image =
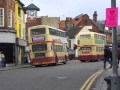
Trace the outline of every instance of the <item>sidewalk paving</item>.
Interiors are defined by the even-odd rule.
[[[105,80],[104,79],[105,77],[112,76],[113,72],[113,68],[108,68],[110,69],[105,70],[98,78],[95,83],[95,84],[92,89],[93,90],[107,90],[107,84]],[[120,77],[120,64],[118,70],[118,74]]]
[[[15,65],[7,66],[3,68],[0,68],[0,71],[4,71],[8,70],[17,69],[24,68],[31,67],[33,66],[29,64],[25,64],[23,65],[16,65],[18,66]]]

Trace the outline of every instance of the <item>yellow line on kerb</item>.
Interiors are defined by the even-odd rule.
[[[80,90],[85,90],[85,88],[88,84],[91,79],[97,74],[100,73],[98,72],[102,70],[103,69],[100,70],[91,76],[83,85]]]
[[[91,87],[95,80],[104,70],[103,67],[102,69],[93,74],[83,85],[80,89],[81,90],[90,90]],[[108,69],[110,65],[107,65],[107,69]]]
[[[90,90],[91,87],[96,79],[104,70],[101,71],[94,77],[93,78],[88,85],[86,89],[86,90]]]

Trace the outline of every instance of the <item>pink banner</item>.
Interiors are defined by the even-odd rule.
[[[107,8],[106,11],[106,26],[109,27],[117,27],[118,25],[118,8]]]

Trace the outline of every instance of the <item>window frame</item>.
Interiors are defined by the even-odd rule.
[[[66,37],[66,33],[61,31],[55,30],[57,29],[49,28],[49,34],[52,35],[62,37]]]
[[[10,9],[8,9],[8,27],[12,27],[12,10]],[[9,12],[10,10],[10,14]],[[9,17],[9,15],[10,15],[10,16]]]
[[[37,35],[46,34],[46,29],[44,28],[38,28],[34,29],[31,29],[30,35],[32,36]]]
[[[18,16],[21,17],[21,9],[22,8],[18,7]]]
[[[48,50],[47,44],[45,43],[41,44],[38,44],[32,45],[32,52],[39,52]]]
[[[4,8],[0,8],[1,11],[2,9],[3,17],[1,14],[0,17],[2,16],[1,20],[2,18],[3,20],[1,25],[0,23],[0,27],[3,27],[4,25]]]

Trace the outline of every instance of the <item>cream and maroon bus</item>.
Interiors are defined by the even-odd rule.
[[[28,29],[28,41],[29,45],[30,53],[31,64],[35,66],[37,66],[45,64],[52,64],[56,65],[61,62],[62,63],[66,64],[66,62],[68,58],[68,54],[67,47],[68,43],[66,35],[66,32],[63,30],[58,29],[47,25],[36,25],[38,26],[33,26],[29,28]]]
[[[78,50],[78,59],[83,62],[88,61],[95,61],[102,60],[104,57],[104,46],[106,42],[106,38],[104,34],[102,34],[94,32],[84,32],[80,34],[80,38],[79,41],[80,39],[80,44],[77,46],[81,46],[77,48]]]

